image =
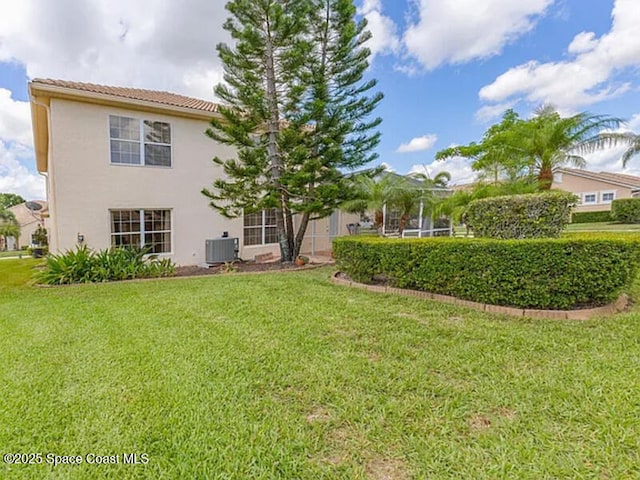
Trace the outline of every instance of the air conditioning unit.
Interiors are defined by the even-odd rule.
[[[239,249],[239,242],[238,238],[219,238],[217,239],[212,239],[206,240],[206,263],[209,264],[223,263],[232,261],[236,259]]]

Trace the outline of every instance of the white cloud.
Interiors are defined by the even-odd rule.
[[[542,63],[532,61],[512,68],[498,77],[494,82],[482,88],[479,93],[481,100],[493,103],[516,99],[524,99],[533,104],[552,103],[562,111],[568,113],[587,105],[618,96],[628,91],[632,86],[628,83],[615,82],[615,74],[625,70],[636,68],[640,61],[640,37],[637,33],[640,22],[640,10],[636,0],[616,0],[612,13],[613,20],[611,31],[598,38],[591,32],[582,32],[575,36],[568,49],[571,58],[565,61]]]
[[[418,20],[409,24],[402,40],[409,54],[420,62],[425,69],[432,70],[444,64],[457,64],[500,54],[504,47],[532,29],[554,0],[415,0]]]
[[[415,137],[407,143],[403,143],[397,148],[396,152],[400,153],[404,153],[421,151],[430,149],[437,141],[437,135],[433,134],[428,134],[419,137]]]
[[[10,90],[0,88],[0,192],[11,193],[17,193],[28,199],[44,199],[44,181],[41,177],[29,171],[26,165],[34,165],[33,154],[31,124],[29,102],[23,102],[12,99]]]
[[[498,118],[502,116],[507,109],[513,108],[516,102],[512,101],[493,105],[487,105],[482,107],[476,112],[475,117],[476,121],[483,123],[487,123]]]
[[[380,167],[385,171],[390,172],[394,172],[395,170],[393,167],[385,162],[380,162],[382,163],[378,166]]]
[[[43,178],[29,171],[25,165],[26,161],[32,160],[32,149],[28,148],[15,143],[8,143],[0,140],[0,192],[9,193],[17,193],[27,199],[45,199],[45,190]]]
[[[18,101],[11,98],[11,92],[6,89],[0,88],[0,139],[10,142],[15,142],[24,146],[32,146],[32,137],[30,111],[29,102]]]
[[[229,39],[222,27],[222,20],[228,16],[222,1],[192,0],[186,8],[183,3],[167,1],[91,0],[80,2],[72,0],[22,0],[18,2],[3,1],[0,19],[0,61],[15,61],[25,65],[29,78],[46,77],[166,90],[212,99],[212,85],[221,79],[222,69],[215,48],[217,43]]]
[[[475,180],[477,173],[472,170],[471,165],[472,160],[461,157],[453,157],[443,160],[437,160],[428,165],[423,165],[417,164],[412,166],[409,173],[426,173],[432,178],[439,173],[445,171],[451,174],[451,178],[450,185],[456,185],[470,183]]]
[[[358,9],[358,13],[366,18],[368,23],[367,28],[371,33],[373,37],[365,44],[372,51],[372,61],[377,55],[392,54],[399,54],[401,47],[401,41],[397,31],[397,26],[393,20],[382,13],[382,4],[380,0],[364,0],[362,6]]]

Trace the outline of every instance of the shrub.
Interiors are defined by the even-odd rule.
[[[56,255],[47,255],[44,270],[38,274],[37,279],[40,283],[49,285],[113,281],[137,278],[146,278],[168,276],[175,272],[175,266],[170,259],[160,259],[153,255],[147,255],[147,251],[137,248],[115,248],[94,252],[86,246],[80,246],[75,250]]]
[[[567,309],[590,305],[602,305],[614,300],[623,288],[627,287],[634,280],[640,261],[640,237],[628,235],[573,235],[559,239],[506,240],[447,238],[407,239],[343,238],[334,240],[333,251],[339,268],[356,281],[370,283],[375,275],[383,275],[391,285],[453,296],[477,302],[522,308]]]
[[[625,199],[621,199],[613,200],[611,207],[611,216],[614,221],[622,223],[640,223],[640,198],[627,198]]]
[[[558,237],[570,220],[571,207],[577,202],[577,196],[567,192],[552,191],[538,194],[531,194],[494,197],[472,201],[467,208],[466,224],[473,229],[475,237],[484,237],[504,239],[543,238],[551,238]]]
[[[577,224],[580,223],[610,222],[612,221],[611,212],[609,211],[594,211],[592,212],[576,212],[572,213],[571,219],[571,223]]]

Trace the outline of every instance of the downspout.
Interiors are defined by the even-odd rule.
[[[36,105],[43,107],[46,111],[47,117],[48,151],[47,149],[47,172],[42,172],[38,171],[39,175],[45,177],[46,193],[49,211],[52,211],[54,220],[53,222],[54,228],[52,228],[50,244],[53,244],[57,250],[59,243],[57,207],[57,201],[55,200],[51,203],[51,191],[55,190],[50,183],[54,181],[54,176],[50,176],[50,172],[53,168],[52,153],[52,136],[51,113],[50,106],[37,100],[33,95],[30,95],[30,100]]]

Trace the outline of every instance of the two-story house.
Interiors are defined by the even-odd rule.
[[[279,255],[273,211],[265,211],[230,220],[223,217],[210,207],[201,190],[223,175],[223,170],[212,162],[213,157],[229,158],[235,155],[234,149],[213,141],[205,135],[209,120],[217,111],[216,103],[165,92],[36,78],[29,85],[36,162],[38,170],[46,179],[49,216],[46,220],[51,251],[72,250],[79,242],[98,249],[124,245],[148,246],[155,253],[168,256],[181,265],[197,265],[205,262],[205,240],[227,236],[239,239],[239,257],[252,260],[256,255],[272,252]],[[308,228],[303,250],[310,253],[330,250],[330,239],[348,233],[347,224],[357,222],[359,217],[336,211],[331,217],[313,222]]]
[[[554,172],[554,178],[552,188],[566,191],[576,194],[580,200],[574,211],[578,212],[611,211],[611,202],[616,199],[629,198],[640,196],[640,177],[624,174],[604,172],[594,172],[586,170],[569,168],[562,168]]]

